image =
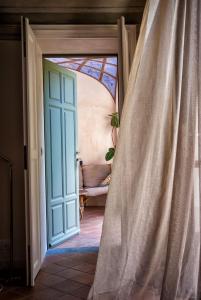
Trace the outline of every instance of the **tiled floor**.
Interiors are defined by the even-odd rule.
[[[86,299],[91,285],[93,281],[97,258],[97,253],[66,253],[68,254],[51,255],[46,257],[41,270],[37,276],[35,286],[34,288],[14,287],[5,288],[4,290],[0,295],[0,299],[11,300],[54,300],[75,300]],[[89,209],[85,211],[85,215],[81,227],[81,235],[73,238],[64,245],[60,245],[59,247],[81,247],[99,245],[103,216],[103,209]]]

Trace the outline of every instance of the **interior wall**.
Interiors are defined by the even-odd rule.
[[[18,40],[0,40],[0,84],[1,98],[0,121],[0,154],[7,156],[13,163],[13,170],[14,180],[13,184],[14,220],[14,264],[15,268],[25,268],[25,218],[24,195],[24,172],[23,149],[23,120],[22,93],[22,79],[21,56],[21,42]],[[8,239],[8,223],[2,221],[5,219],[9,219],[9,207],[8,203],[9,199],[9,195],[7,187],[9,178],[6,174],[6,167],[1,164],[0,168],[1,172],[0,176],[5,180],[1,182],[0,192],[1,210],[0,208],[1,231],[1,235],[2,239],[0,243]],[[1,244],[0,246],[0,251],[2,251]],[[1,226],[4,222],[4,227]],[[0,258],[2,257],[0,252]]]
[[[102,164],[106,163],[105,159],[105,155],[109,147],[113,147],[112,138],[111,136],[112,128],[110,124],[110,118],[111,117],[107,116],[115,111],[115,103],[112,97],[107,89],[100,83],[96,80],[84,74],[77,72],[75,72],[77,76],[77,89],[78,119],[78,138],[79,156],[83,162],[83,164]]]

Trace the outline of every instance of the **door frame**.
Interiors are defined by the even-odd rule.
[[[126,25],[124,17],[118,19],[116,25],[30,25],[35,35],[43,54],[48,55],[116,55],[118,58],[118,106],[120,114],[121,114],[130,70],[137,42],[137,32],[136,25]]]
[[[119,107],[121,107],[123,102],[123,96],[121,82],[123,79],[124,74],[122,65],[120,68],[119,62],[122,63],[122,46],[120,41],[122,34],[119,33],[120,30],[118,25],[36,25],[29,24],[36,38],[38,44],[43,54],[37,56],[36,71],[38,76],[36,85],[37,89],[38,105],[38,116],[39,120],[38,129],[38,133],[39,151],[41,155],[39,170],[40,186],[40,197],[39,201],[40,205],[38,213],[40,217],[40,223],[41,265],[44,259],[47,249],[46,199],[45,185],[45,155],[44,124],[44,107],[43,78],[43,66],[42,61],[44,56],[52,55],[56,56],[69,55],[115,55],[119,58],[118,62],[119,84],[118,91]],[[128,39],[128,49],[129,63],[131,64],[136,45],[136,25],[126,25],[125,27],[127,31]],[[26,230],[28,230],[30,221],[29,216],[26,214]],[[27,272],[30,272],[29,267],[29,255],[27,255],[26,264],[27,268]],[[26,246],[26,250],[29,254],[29,242],[27,239]],[[29,278],[31,277],[27,273],[27,285],[30,285]],[[26,203],[29,201],[26,198]]]

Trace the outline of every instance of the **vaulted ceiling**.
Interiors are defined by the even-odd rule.
[[[122,15],[126,17],[126,23],[135,24],[140,24],[146,0],[5,0],[0,0],[0,23],[14,23],[19,22],[19,18],[21,15],[29,17],[31,23],[36,23],[45,24],[49,23],[60,24],[115,24],[118,18]]]
[[[96,80],[100,82],[109,92],[114,100],[115,102],[116,98],[117,78],[117,57],[61,57],[50,57],[46,59],[64,68],[76,71],[84,74],[91,77]]]

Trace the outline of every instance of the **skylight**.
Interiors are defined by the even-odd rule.
[[[115,57],[94,57],[96,58],[88,57],[73,57],[67,58],[63,57],[55,58],[48,58],[46,59],[61,66],[65,68],[77,71],[85,74],[97,80],[102,84],[106,87],[105,88],[110,92],[115,102],[116,98],[117,76],[117,57],[113,56]]]

